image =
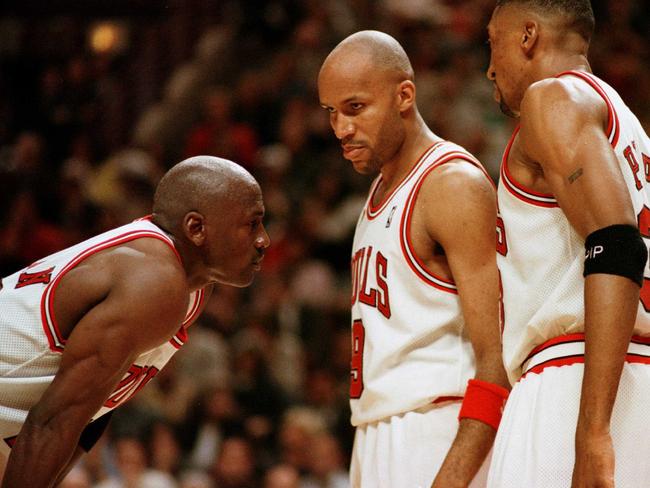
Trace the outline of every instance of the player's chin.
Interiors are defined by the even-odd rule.
[[[365,175],[375,174],[375,170],[370,163],[366,160],[352,160],[351,162],[353,167],[356,172]]]
[[[246,287],[252,284],[257,273],[262,267],[258,264],[254,264],[249,267],[243,272],[241,274],[233,285],[237,287]]]

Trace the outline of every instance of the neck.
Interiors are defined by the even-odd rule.
[[[536,68],[532,73],[533,77],[531,83],[554,76],[565,71],[575,70],[592,72],[587,58],[588,44],[582,37],[574,33],[568,33],[551,40],[545,47],[540,47],[541,52],[537,59]]]
[[[434,143],[443,140],[431,131],[427,126],[419,113],[416,113],[412,129],[408,131],[403,143],[393,158],[383,164],[381,170],[384,192],[389,191],[404,178],[418,161],[421,155]]]
[[[172,240],[174,246],[180,257],[182,266],[185,271],[188,286],[191,292],[204,287],[211,282],[206,276],[204,272],[201,272],[204,268],[196,263],[200,263],[199,256],[194,255],[197,254],[179,238],[171,231],[163,226],[154,216],[153,222]]]

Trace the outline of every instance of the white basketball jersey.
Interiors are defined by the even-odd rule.
[[[510,149],[518,133],[516,129],[505,151],[502,163],[498,195],[500,217],[498,221],[499,245],[498,263],[503,287],[504,323],[503,340],[504,360],[511,382],[520,378],[522,363],[534,347],[556,336],[584,331],[584,282],[583,273],[585,254],[584,241],[571,226],[553,196],[538,193],[524,187],[513,179],[509,172],[507,162]],[[640,230],[647,246],[650,238],[650,141],[637,119],[621,99],[614,89],[593,75],[585,72],[570,71],[557,75],[576,77],[584,82],[584,90],[595,90],[605,101],[609,110],[607,134],[614,149],[637,216]],[[638,335],[650,335],[650,279],[645,278],[634,332]],[[650,275],[646,268],[645,277]]]
[[[142,238],[158,239],[168,244],[180,261],[179,256],[170,238],[148,219],[142,219],[97,236],[40,260],[8,277],[3,279],[0,291],[0,453],[7,454],[31,407],[37,403],[57,372],[66,341],[60,334],[53,311],[53,299],[59,282],[66,273],[87,258],[102,250]],[[187,315],[177,334],[167,342],[139,356],[101,408],[91,419],[96,419],[128,400],[156,375],[186,340],[186,326],[195,318],[200,308],[204,294],[203,289],[191,293]]]
[[[432,145],[421,157],[401,183],[376,206],[371,202],[383,178],[378,177],[372,185],[366,204],[357,223],[352,252],[352,350],[350,395],[353,425],[368,423],[418,408],[445,397],[462,398],[468,379],[474,376],[474,360],[472,348],[465,332],[460,303],[455,284],[430,272],[413,250],[410,237],[411,218],[420,187],[429,173],[439,166],[453,159],[463,159],[481,168],[477,160],[460,146],[444,141]]]

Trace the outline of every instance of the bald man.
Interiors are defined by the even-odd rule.
[[[2,487],[49,487],[60,481],[82,450],[88,450],[101,434],[113,409],[123,404],[150,381],[187,339],[187,329],[201,311],[214,283],[243,287],[250,284],[270,241],[262,223],[264,208],[260,187],[249,173],[231,161],[201,155],[184,161],[171,168],[158,184],[153,206],[153,215],[105,233],[40,260],[2,280],[0,294],[0,454],[9,458]]]
[[[329,112],[330,123],[346,157],[359,174],[377,174],[357,225],[352,252],[352,348],[350,402],[356,433],[351,465],[352,487],[466,487],[472,481],[490,450],[508,389],[501,358],[499,322],[499,290],[495,244],[496,199],[494,185],[478,161],[463,148],[439,137],[428,128],[417,110],[413,69],[406,54],[396,39],[378,31],[360,31],[343,40],[325,59],[318,77],[320,104]],[[484,486],[485,472],[479,473],[473,486]]]
[[[495,444],[489,487],[650,487],[650,424],[646,418],[650,399],[650,292],[646,258],[650,226],[650,141],[639,122],[613,88],[592,74],[587,56],[595,21],[589,0],[499,0],[488,27],[492,54],[487,76],[495,84],[495,97],[505,113],[520,120],[503,157],[498,195],[502,238],[506,241],[497,259],[503,282],[505,317],[503,346],[506,368],[514,385]]]

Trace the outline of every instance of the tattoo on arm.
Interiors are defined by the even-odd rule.
[[[578,168],[575,172],[571,174],[568,178],[570,184],[574,183],[578,178],[582,176],[583,173],[583,169],[582,168]]]

